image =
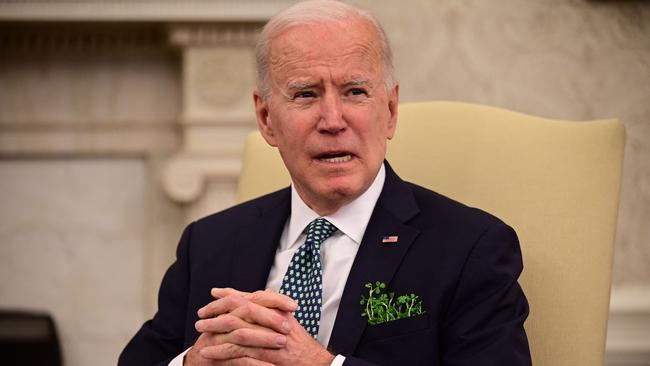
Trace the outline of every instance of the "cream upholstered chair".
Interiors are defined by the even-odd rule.
[[[492,107],[450,102],[428,102],[400,105],[397,134],[389,144],[388,160],[401,177],[473,206],[479,207],[498,216],[515,228],[520,238],[524,259],[524,271],[521,282],[530,303],[531,312],[526,324],[534,366],[594,366],[603,364],[611,278],[612,263],[624,142],[624,127],[616,120],[573,122],[544,119]],[[247,142],[238,194],[238,200],[245,200],[287,185],[289,179],[278,153],[266,145],[259,133],[252,133]]]

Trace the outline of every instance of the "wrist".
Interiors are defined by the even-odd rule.
[[[189,366],[197,364],[201,357],[198,351],[198,347],[190,347],[184,356],[182,365],[185,366]]]
[[[324,349],[320,357],[319,358],[320,361],[317,363],[318,365],[329,366],[331,365],[335,358],[335,355],[331,354],[331,353]]]

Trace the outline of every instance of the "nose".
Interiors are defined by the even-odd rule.
[[[317,128],[319,132],[323,133],[336,134],[344,131],[347,125],[343,115],[343,106],[340,97],[334,93],[328,93],[321,99],[320,112],[320,116]]]

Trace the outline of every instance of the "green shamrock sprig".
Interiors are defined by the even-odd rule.
[[[360,304],[365,306],[361,317],[367,317],[370,325],[380,324],[386,322],[422,314],[426,313],[422,308],[422,302],[417,295],[413,294],[398,296],[396,299],[394,292],[386,293],[382,293],[382,290],[386,288],[386,284],[377,280],[374,287],[371,282],[364,285],[369,289],[369,294],[368,298],[362,295]]]

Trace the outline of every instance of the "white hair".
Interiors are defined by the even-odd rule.
[[[353,6],[339,1],[329,0],[311,0],[300,2],[284,10],[272,17],[262,30],[256,48],[257,88],[265,99],[270,98],[270,67],[269,63],[271,40],[290,27],[298,25],[307,25],[327,23],[340,23],[355,18],[364,20],[374,29],[378,41],[383,64],[383,76],[386,89],[391,90],[396,84],[394,72],[392,53],[388,40],[384,31],[377,19],[369,13]]]

